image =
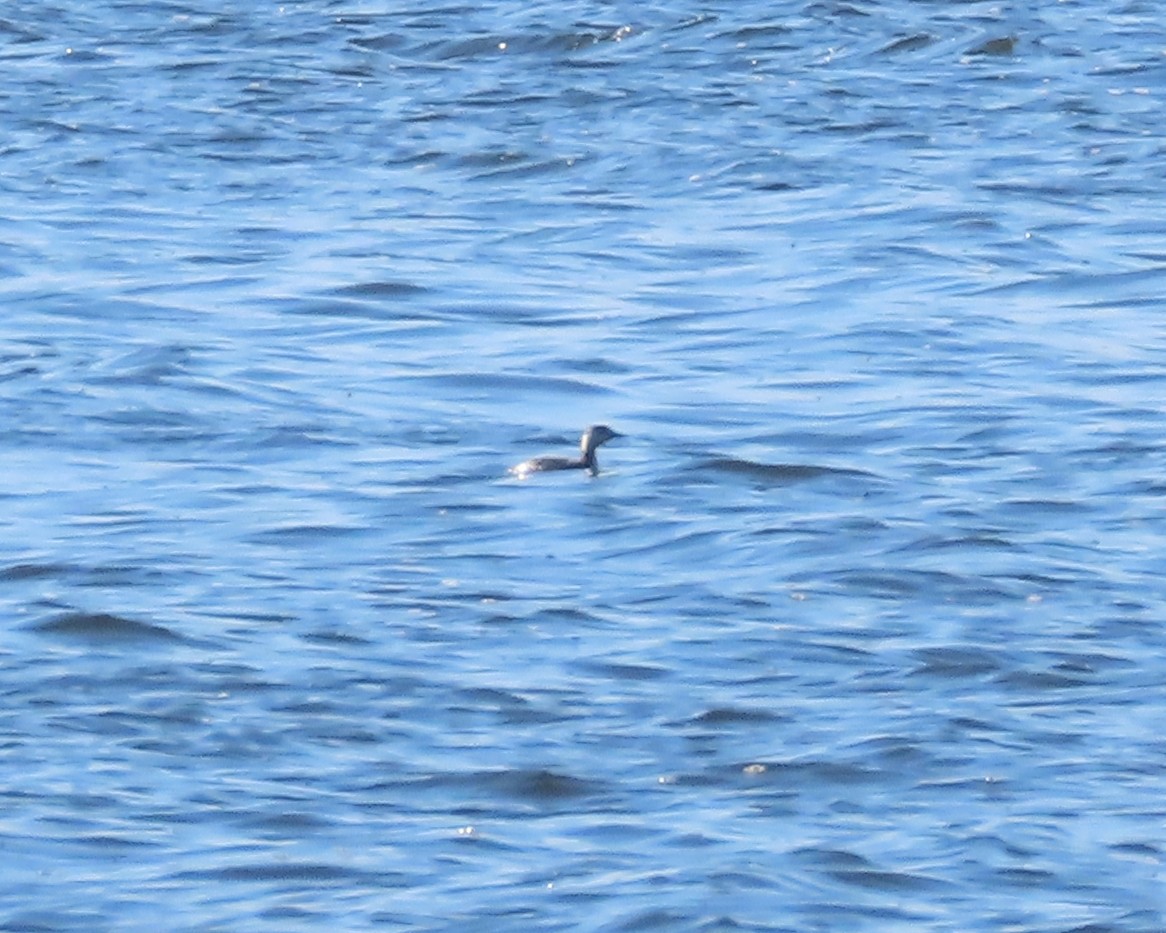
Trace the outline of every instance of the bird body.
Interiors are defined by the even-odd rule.
[[[592,476],[598,474],[598,465],[595,452],[598,447],[609,440],[623,436],[606,425],[593,425],[584,432],[580,440],[580,458],[554,457],[541,457],[528,460],[511,468],[510,472],[520,478],[524,478],[532,473],[578,469],[587,469]]]

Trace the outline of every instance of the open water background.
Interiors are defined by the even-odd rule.
[[[1166,28],[1156,3],[840,2],[566,3],[134,2],[9,4],[0,15],[0,620],[0,928],[7,930],[729,930],[1160,931],[1166,927],[1166,302]],[[508,479],[506,467],[535,453],[569,453],[584,425],[604,420],[630,436],[602,450],[603,472]]]

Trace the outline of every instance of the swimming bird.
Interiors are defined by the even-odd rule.
[[[581,456],[577,458],[555,457],[541,457],[528,460],[511,468],[510,472],[521,479],[535,472],[554,471],[576,469],[587,469],[593,477],[599,472],[595,452],[598,447],[609,440],[625,436],[604,425],[594,425],[587,428],[582,435],[580,441]]]

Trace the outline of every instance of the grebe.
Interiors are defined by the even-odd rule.
[[[524,478],[533,472],[554,471],[576,469],[587,469],[593,477],[599,472],[595,452],[598,447],[609,440],[625,436],[604,425],[592,425],[582,434],[580,442],[581,457],[577,458],[555,457],[543,457],[531,459],[511,468],[510,472],[520,478]]]

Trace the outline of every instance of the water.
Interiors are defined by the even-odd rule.
[[[8,11],[0,20],[2,389],[0,548],[3,929],[822,930],[1160,931],[1165,924],[1163,560],[1166,232],[1161,118],[1166,34],[1152,5],[932,3],[516,4],[405,9],[373,3],[102,3]],[[602,474],[507,478],[506,467],[535,454],[569,452],[587,423],[607,422],[630,436],[601,450]]]

